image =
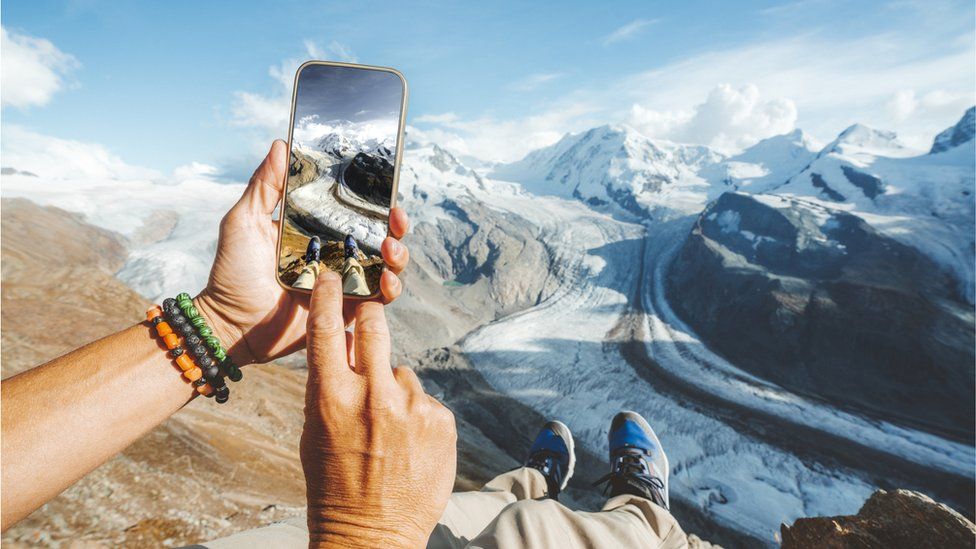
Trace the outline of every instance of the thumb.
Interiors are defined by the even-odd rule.
[[[286,175],[287,163],[287,144],[278,138],[273,143],[267,155],[252,176],[239,204],[254,214],[271,215],[281,198]]]
[[[341,280],[337,274],[325,268],[316,281],[311,298],[307,326],[307,339],[309,382],[334,378],[347,374],[352,375],[347,358],[345,325],[342,313],[342,304],[343,296]],[[325,386],[333,385],[327,382]]]

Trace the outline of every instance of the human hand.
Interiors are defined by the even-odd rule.
[[[456,428],[452,412],[425,393],[415,373],[406,367],[390,368],[391,339],[382,304],[368,301],[356,303],[354,335],[347,332],[341,310],[342,297],[341,278],[327,270],[320,275],[313,290],[308,326],[308,376],[305,407],[305,420],[300,449],[307,490],[309,531],[311,546],[330,545],[373,547],[423,547],[445,508],[452,489],[456,464]]]
[[[275,278],[278,238],[278,221],[272,220],[272,214],[281,199],[287,166],[287,144],[277,139],[253,175],[243,195],[222,220],[216,255],[207,286],[193,301],[237,365],[267,361],[295,352],[304,346],[309,295],[283,289]],[[388,267],[380,279],[381,300],[386,303],[396,300],[402,290],[402,283],[397,275],[406,267],[410,253],[399,240],[408,230],[408,219],[402,208],[392,208],[389,219],[390,235],[382,243],[381,254]],[[345,323],[351,322],[356,301],[350,300],[343,307]]]

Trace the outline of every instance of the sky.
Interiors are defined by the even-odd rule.
[[[404,92],[400,79],[392,72],[379,71],[323,65],[309,65],[302,72],[298,82],[298,90],[295,101],[296,116],[298,120],[313,116],[322,121],[346,121],[357,122],[398,119]]]
[[[292,81],[299,63],[314,58],[396,67],[409,82],[408,136],[437,142],[462,157],[488,162],[514,161],[536,148],[552,144],[565,134],[604,124],[626,124],[651,137],[711,146],[732,153],[765,138],[800,128],[824,143],[855,122],[897,132],[908,145],[925,150],[937,132],[955,123],[976,100],[976,28],[973,1],[863,1],[799,0],[783,2],[615,2],[612,10],[597,2],[323,2],[227,3],[74,0],[59,2],[5,2],[2,11],[0,161],[5,166],[38,158],[39,151],[59,151],[62,161],[34,162],[42,170],[168,174],[192,171],[239,181],[250,173],[273,138],[286,137]]]
[[[339,66],[312,64],[302,69],[298,77],[295,104],[294,131],[291,139],[300,146],[311,147],[322,136],[336,133],[364,143],[371,142],[374,146],[385,142],[392,150],[396,145],[399,127],[399,120],[406,91],[401,78],[391,71],[386,71]]]

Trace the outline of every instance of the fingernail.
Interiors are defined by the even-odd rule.
[[[397,240],[393,238],[392,243],[392,250],[395,255],[402,255],[404,248],[402,244]]]

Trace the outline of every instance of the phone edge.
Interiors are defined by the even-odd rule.
[[[403,89],[398,127],[394,168],[394,175],[390,209],[397,207],[397,200],[400,170],[405,145],[403,141],[405,129],[409,91],[408,83],[404,75],[396,68],[332,61],[310,60],[301,64],[298,68],[293,79],[292,95],[289,118],[288,137],[286,144],[288,154],[290,159],[293,136],[295,111],[296,107],[298,78],[303,70],[309,65],[321,65],[347,67],[388,72],[394,74],[399,80]],[[311,295],[312,291],[293,287],[286,284],[281,280],[279,269],[282,246],[284,209],[288,191],[288,171],[286,167],[279,206],[279,224],[278,237],[276,243],[276,259],[274,267],[274,276],[276,281],[284,290]],[[364,300],[371,300],[382,296],[382,290],[377,287],[377,291],[369,296],[357,296],[343,293],[343,299]],[[384,260],[383,271],[389,270]],[[389,219],[387,223],[389,236]]]

